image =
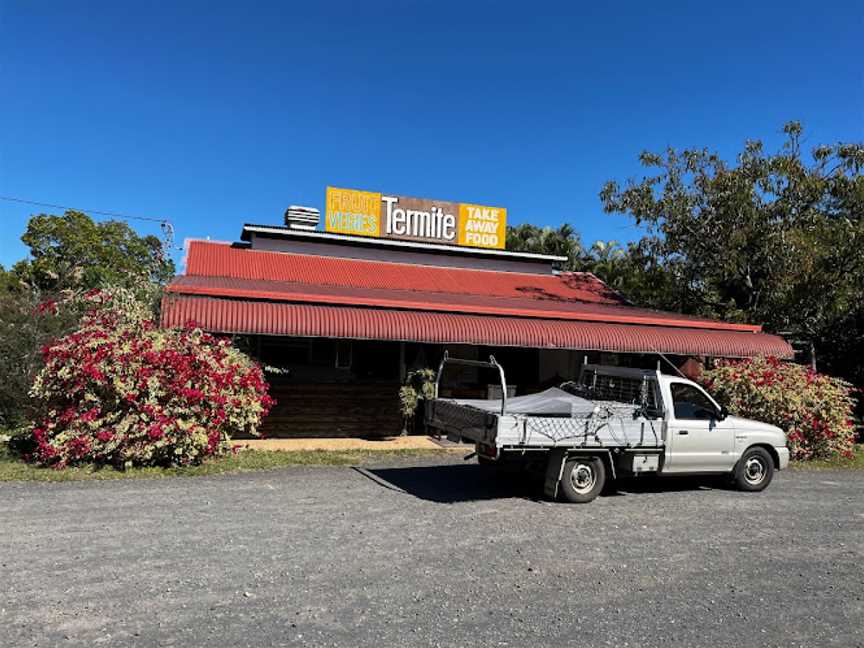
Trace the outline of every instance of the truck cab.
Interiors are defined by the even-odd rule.
[[[700,385],[684,378],[658,374],[659,387],[665,410],[665,423],[664,474],[697,473],[717,473],[732,472],[741,458],[750,448],[763,448],[769,455],[776,470],[788,467],[789,457],[785,434],[781,429],[768,424],[729,415]],[[756,461],[749,464],[751,482],[766,474],[766,467]]]

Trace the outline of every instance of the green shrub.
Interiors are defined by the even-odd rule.
[[[703,372],[702,379],[706,387],[735,415],[766,422],[778,426],[786,432],[792,456],[797,459],[853,457],[854,427],[852,420],[854,403],[850,384],[842,380],[814,372],[808,368],[800,365],[781,362],[775,358],[766,358],[721,362],[715,368]]]
[[[436,373],[433,369],[425,368],[412,371],[407,374],[405,382],[399,391],[400,411],[403,417],[405,430],[414,429],[416,412],[422,401],[434,398]]]
[[[70,292],[46,294],[15,285],[12,289],[0,289],[0,427],[12,429],[26,425],[32,416],[28,392],[32,383],[42,366],[41,348],[51,340],[75,329],[83,312],[74,294]]]
[[[130,293],[121,290],[111,293],[92,291],[85,296],[90,305],[78,329],[43,348],[44,367],[30,389],[40,414],[32,431],[32,459],[39,464],[60,467],[76,463],[112,464],[116,466],[187,465],[228,451],[230,435],[241,432],[256,434],[258,425],[272,404],[260,367],[224,339],[218,339],[193,327],[181,330],[160,330]]]
[[[425,368],[423,369],[415,370],[408,373],[404,385],[399,389],[400,407],[402,415],[407,419],[413,417],[421,400],[434,398],[436,372],[431,369]]]

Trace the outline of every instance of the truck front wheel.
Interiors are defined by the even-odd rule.
[[[774,463],[772,458],[764,448],[755,447],[747,450],[741,458],[736,466],[733,477],[736,486],[739,490],[753,492],[762,491],[769,485],[773,477]]]
[[[572,503],[586,503],[595,499],[603,489],[606,479],[604,462],[598,457],[572,457],[565,462],[564,468],[560,484],[560,492],[565,500]]]

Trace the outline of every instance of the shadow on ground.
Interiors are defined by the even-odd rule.
[[[424,500],[440,503],[451,503],[508,498],[516,498],[543,501],[543,475],[529,472],[505,472],[474,464],[459,465],[423,466],[391,468],[354,468],[357,472],[384,488],[409,494]],[[617,497],[647,493],[694,491],[708,491],[725,487],[723,480],[715,477],[642,477],[637,479],[619,480],[604,493],[602,497]]]

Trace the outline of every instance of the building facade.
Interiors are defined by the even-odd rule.
[[[280,369],[268,377],[278,403],[263,427],[270,436],[387,436],[399,433],[403,426],[398,407],[398,389],[409,370],[437,366],[445,349],[459,357],[485,358],[492,354],[507,370],[508,383],[521,395],[575,378],[583,361],[652,367],[661,355],[672,364],[683,365],[691,358],[741,358],[767,354],[789,359],[794,351],[782,338],[762,332],[760,326],[726,323],[637,308],[590,273],[558,272],[561,257],[327,233],[305,228],[245,225],[239,244],[193,241],[188,244],[185,274],[176,277],[167,288],[162,305],[162,325],[180,327],[191,320],[210,332],[231,335],[264,365]],[[466,397],[487,397],[493,378],[469,366],[448,381],[448,393]]]

